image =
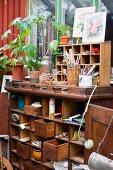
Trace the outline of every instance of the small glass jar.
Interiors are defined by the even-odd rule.
[[[44,84],[47,83],[47,84],[51,82],[52,78],[52,72],[54,68],[54,64],[53,64],[51,56],[43,56],[42,61],[42,65],[40,69],[40,75],[39,82],[40,84]]]

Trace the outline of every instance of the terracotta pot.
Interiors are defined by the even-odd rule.
[[[60,38],[60,44],[61,44],[65,45],[69,43],[69,41],[70,37],[68,36],[63,36],[61,37]]]
[[[16,81],[20,81],[24,79],[24,73],[23,64],[16,64],[16,65],[12,70],[12,79]]]
[[[41,160],[41,151],[39,150],[33,150],[32,157],[33,155],[33,159],[34,158],[37,160]]]
[[[38,83],[39,81],[39,71],[31,71],[29,72],[30,76],[30,82],[34,83]]]

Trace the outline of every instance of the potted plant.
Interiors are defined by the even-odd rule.
[[[9,61],[7,56],[2,56],[3,54],[4,53],[0,52],[0,89],[1,87],[3,78],[3,74],[4,75],[11,71],[10,64],[10,59]]]
[[[23,58],[24,68],[26,68],[28,70],[28,74],[30,77],[30,81],[35,83],[36,81],[36,83],[39,82],[39,72],[41,65],[42,67],[42,63],[41,58],[38,58],[37,55],[37,51],[36,47],[33,46],[33,44],[28,44],[30,45],[26,45],[24,48],[24,50],[26,57]]]
[[[40,65],[38,62],[36,63],[37,58],[36,51],[37,50],[35,46],[34,46],[32,42],[29,43],[29,45],[26,41],[27,38],[32,35],[32,24],[37,24],[37,25],[45,21],[44,17],[39,16],[39,17],[32,15],[28,17],[26,17],[23,19],[18,17],[11,22],[10,21],[10,26],[11,28],[6,31],[1,37],[2,39],[7,38],[8,38],[10,33],[11,34],[14,36],[14,39],[9,42],[9,44],[7,44],[1,48],[0,49],[3,53],[4,55],[6,50],[10,51],[9,52],[10,63],[12,67],[13,80],[18,80],[18,78],[15,78],[13,73],[14,73],[15,70],[17,74],[18,73],[23,72],[19,71],[16,70],[17,66],[21,67],[20,66],[22,65],[23,67],[23,63],[24,61],[27,65],[28,63],[28,67],[31,71],[30,63],[32,59],[32,69],[35,70],[39,67],[35,65]],[[13,34],[12,29],[15,25],[16,29],[20,32],[17,35]],[[22,79],[22,74],[19,78],[19,80]]]
[[[71,33],[72,29],[72,27],[70,26],[65,25],[61,24],[57,24],[59,23],[55,24],[55,28],[58,32],[58,34],[60,38],[60,44],[63,44],[64,45],[69,43]]]

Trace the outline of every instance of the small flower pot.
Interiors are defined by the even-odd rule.
[[[39,83],[39,71],[31,71],[29,72],[30,76],[30,82],[33,83]]]
[[[61,45],[65,45],[69,43],[70,37],[68,36],[61,36],[60,39],[60,43]]]
[[[16,64],[16,65],[12,70],[12,79],[15,81],[22,81],[24,79],[24,75],[23,64]]]

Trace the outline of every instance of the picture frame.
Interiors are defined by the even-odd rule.
[[[4,75],[3,78],[1,90],[1,92],[8,92],[5,90],[5,86],[6,87],[8,82],[11,81],[12,81],[12,75]]]
[[[76,8],[75,11],[74,19],[73,30],[73,37],[78,38],[82,38],[83,34],[84,24],[85,16],[86,14],[90,14],[95,12],[95,7],[84,7],[82,8]]]
[[[91,43],[104,42],[105,38],[105,36],[106,22],[107,12],[95,12],[97,13],[89,14],[88,14],[85,16],[84,27],[82,42],[85,43]]]

